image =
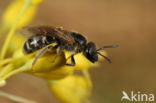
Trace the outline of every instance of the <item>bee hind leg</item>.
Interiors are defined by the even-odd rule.
[[[56,54],[52,62],[53,63],[54,63],[57,57],[61,55],[62,51],[62,48],[60,47],[59,46],[56,50]]]
[[[54,47],[52,45],[48,45],[50,46],[47,46],[43,48],[37,53],[33,62],[32,63],[32,70],[34,66],[38,59],[42,56],[49,50],[53,49]]]

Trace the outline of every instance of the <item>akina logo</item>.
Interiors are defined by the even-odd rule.
[[[154,94],[153,93],[147,94],[139,92],[141,91],[136,92],[132,91],[131,92],[129,95],[124,91],[122,91],[123,97],[122,95],[121,101],[125,101],[128,100],[126,101],[137,102],[154,102],[155,101]]]

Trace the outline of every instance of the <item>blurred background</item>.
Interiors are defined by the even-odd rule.
[[[135,92],[147,93],[148,94],[152,93],[156,95],[156,65],[155,61],[156,57],[156,39],[156,4],[156,0],[46,0],[40,4],[37,14],[34,20],[30,25],[35,25],[46,24],[56,26],[63,26],[65,29],[77,31],[87,36],[89,41],[93,41],[100,47],[106,45],[116,44],[121,45],[117,48],[113,49],[107,49],[109,56],[113,63],[111,65],[105,61],[101,62],[99,67],[90,69],[91,77],[93,81],[94,86],[92,95],[91,100],[95,103],[121,103],[122,92],[123,90],[129,93],[133,90]],[[8,79],[8,85],[0,89],[10,93],[22,96],[28,99],[37,101],[40,103],[60,103],[52,95],[48,88],[46,83],[42,79],[22,73]],[[7,5],[12,1],[10,0],[0,0],[0,15],[2,15],[3,11]],[[13,102],[1,97],[0,96],[0,103],[11,103]]]

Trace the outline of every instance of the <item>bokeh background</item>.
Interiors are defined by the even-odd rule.
[[[87,36],[89,41],[94,41],[99,47],[103,45],[117,44],[121,47],[113,49],[106,49],[113,63],[111,65],[105,61],[101,62],[99,67],[90,69],[91,77],[93,81],[94,87],[91,99],[94,103],[121,103],[122,92],[123,90],[129,93],[133,90],[135,92],[148,93],[146,94],[152,93],[156,95],[156,80],[155,82],[156,74],[156,45],[156,1],[154,0],[46,0],[40,4],[36,17],[30,25],[36,25],[45,24],[57,26],[62,26],[66,29],[77,31]],[[8,85],[0,89],[10,93],[25,97],[25,98],[36,101],[40,103],[59,103],[54,97],[49,90],[46,83],[42,79],[22,73],[8,79]],[[0,15],[2,15],[4,8],[8,5],[11,0],[0,0]],[[0,103],[14,103],[6,99],[0,96]]]

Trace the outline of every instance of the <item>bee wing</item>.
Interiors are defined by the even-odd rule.
[[[35,26],[33,27],[28,27],[26,28],[28,31],[29,32],[36,35],[36,34],[41,35],[48,35],[53,36],[57,38],[70,44],[74,43],[73,42],[73,38],[71,37],[72,36],[67,33],[63,32],[63,30],[59,28],[57,28],[53,26]]]
[[[55,27],[49,26],[33,26],[31,27],[25,27],[24,29],[28,30],[27,31],[36,35],[36,34],[41,35],[47,35],[48,33],[52,33],[56,32],[55,29]]]

